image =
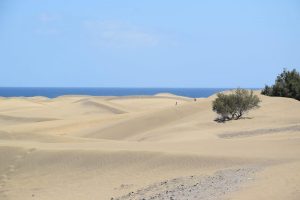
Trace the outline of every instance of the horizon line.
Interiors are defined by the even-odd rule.
[[[124,87],[114,87],[108,86],[110,87],[86,86],[0,86],[0,88],[69,88],[80,89],[89,88],[102,89],[100,88],[107,89],[233,89],[238,88],[255,89],[262,89],[263,87],[223,87],[132,87],[128,86]]]

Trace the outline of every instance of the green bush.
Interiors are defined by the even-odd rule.
[[[300,100],[300,77],[299,73],[295,69],[291,71],[284,69],[284,71],[279,75],[278,75],[274,85],[272,86],[265,86],[261,93],[264,95],[271,96],[276,96],[293,98],[299,100]]]
[[[213,101],[212,106],[213,111],[214,111],[221,116],[216,120],[221,121],[230,120],[235,119],[235,120],[239,119],[246,113],[250,110],[259,107],[260,100],[257,95],[254,95],[253,90],[249,91],[244,89],[236,89],[234,93],[228,94],[219,93],[217,94],[217,98]]]

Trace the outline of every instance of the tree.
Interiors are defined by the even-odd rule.
[[[282,73],[278,75],[275,81],[275,84],[271,86],[266,85],[264,89],[260,92],[264,95],[271,96],[276,96],[293,98],[299,100],[300,100],[300,76],[299,72],[296,71],[296,69],[289,71],[285,68]]]
[[[237,88],[234,93],[228,94],[219,93],[217,94],[217,98],[213,101],[212,106],[213,111],[220,115],[220,116],[217,121],[223,121],[235,119],[236,120],[240,119],[240,118],[250,110],[259,107],[259,103],[261,102],[257,95],[254,94],[252,90],[250,91],[243,89]]]

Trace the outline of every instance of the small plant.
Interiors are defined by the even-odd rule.
[[[244,114],[248,112],[249,110],[254,109],[259,107],[259,103],[261,102],[257,95],[254,94],[252,90],[250,91],[243,89],[238,88],[234,93],[228,94],[219,93],[217,94],[217,98],[213,101],[212,106],[213,111],[214,111],[221,116],[216,120],[222,122],[223,122],[227,120],[231,120],[233,119],[237,120],[241,118]]]
[[[278,75],[274,85],[272,86],[265,86],[261,93],[264,95],[271,96],[276,96],[293,98],[299,100],[300,100],[300,74],[295,69],[291,71],[284,69],[282,73]]]

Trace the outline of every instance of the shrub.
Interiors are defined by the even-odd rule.
[[[257,95],[254,95],[253,90],[249,91],[244,89],[236,89],[234,93],[228,94],[219,93],[217,94],[217,98],[213,101],[212,106],[213,111],[220,115],[219,121],[222,121],[235,119],[235,120],[239,119],[246,113],[250,110],[259,107],[260,100]]]
[[[271,96],[276,96],[293,98],[299,100],[300,100],[300,74],[295,69],[291,71],[284,69],[282,73],[278,75],[273,86],[265,86],[261,93],[264,95]]]

